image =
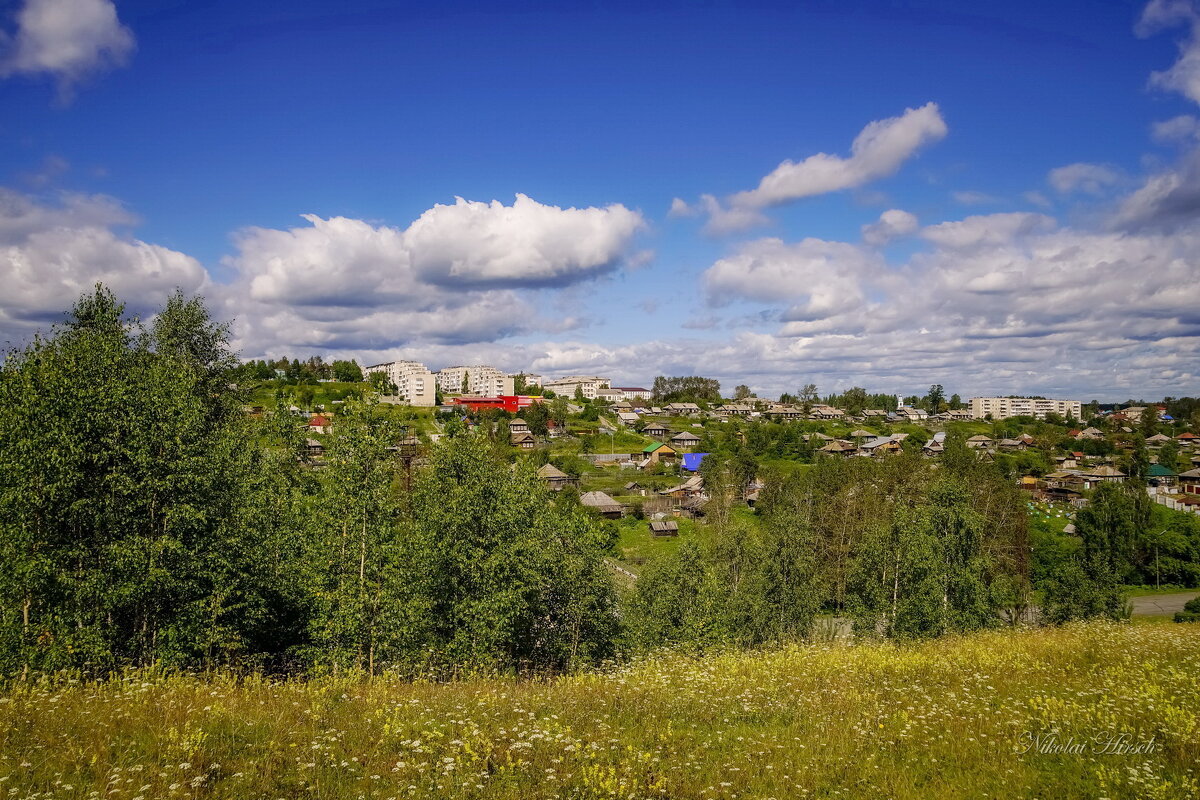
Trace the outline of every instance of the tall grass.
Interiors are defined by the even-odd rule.
[[[0,698],[0,798],[155,798],[727,798],[880,797],[901,798],[1193,798],[1199,796],[1200,732],[1200,626],[1088,624],[1058,629],[990,632],[911,645],[800,645],[772,651],[689,657],[672,653],[604,671],[533,682],[494,678],[465,679],[451,684],[327,678],[278,682],[257,678],[127,675],[99,683],[48,681],[12,684]],[[1095,753],[1090,743],[1124,734],[1155,746],[1147,753]],[[1025,746],[1037,735],[1045,745],[1087,742],[1086,753],[1044,753]]]

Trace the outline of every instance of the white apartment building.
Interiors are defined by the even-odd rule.
[[[464,394],[481,397],[495,397],[514,394],[514,378],[493,367],[484,365],[446,367],[437,373],[437,385],[443,394]],[[466,386],[464,393],[464,381]]]
[[[377,372],[386,374],[389,381],[397,388],[393,396],[406,401],[409,405],[429,407],[435,405],[436,395],[436,377],[424,364],[413,361],[395,361],[364,367],[363,372],[365,377]]]
[[[990,414],[992,419],[1001,419],[1014,416],[1031,416],[1044,419],[1047,414],[1054,413],[1064,417],[1081,418],[1081,401],[1025,398],[985,397],[984,398],[971,398],[969,407],[972,418],[982,419]]]
[[[578,387],[586,399],[596,399],[598,389],[610,389],[610,379],[596,376],[566,376],[555,380],[544,383],[543,388],[552,391],[557,395],[569,398],[573,397]]]
[[[527,386],[533,386],[542,387],[544,382],[543,376],[538,374],[522,373],[524,384]],[[509,377],[517,378],[517,374],[514,374]]]
[[[638,399],[649,401],[652,394],[651,390],[640,387],[612,387],[623,394],[623,399],[628,400]]]

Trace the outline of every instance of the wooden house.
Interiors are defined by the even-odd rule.
[[[647,436],[660,439],[666,437],[669,433],[669,429],[661,423],[657,422],[653,422],[648,424],[643,428],[642,433]]]
[[[575,480],[566,473],[556,467],[552,464],[547,463],[538,469],[536,474],[538,478],[545,482],[548,488],[554,491],[558,491],[569,485],[575,484]]]
[[[677,450],[690,449],[699,445],[701,441],[701,437],[689,431],[684,431],[671,437],[670,442]]]
[[[675,463],[679,454],[674,448],[667,444],[663,443],[647,445],[642,452],[644,461],[647,465],[659,463]]]
[[[649,522],[649,528],[652,534],[656,536],[677,536],[679,531],[678,523],[673,520],[658,520]]]
[[[624,514],[624,507],[610,496],[603,492],[597,491],[584,493],[580,498],[580,503],[584,506],[592,509],[605,518],[618,519]]]

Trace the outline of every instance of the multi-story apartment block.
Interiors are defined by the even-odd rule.
[[[493,367],[484,365],[456,366],[443,369],[437,373],[437,387],[445,394],[464,394],[481,397],[495,397],[514,394],[514,378]]]
[[[423,364],[413,361],[395,361],[364,367],[363,372],[368,378],[372,373],[383,372],[394,388],[394,393],[384,396],[402,400],[413,406],[434,406],[436,397],[436,379],[433,373]]]
[[[573,397],[577,388],[581,390],[584,397],[589,400],[596,398],[598,390],[610,388],[610,379],[596,376],[566,376],[559,379],[544,383],[543,388],[552,391],[557,395],[569,398]]]
[[[970,410],[972,418],[981,419],[990,414],[992,419],[1001,419],[1014,416],[1030,416],[1042,418],[1051,413],[1066,417],[1081,418],[1081,401],[1025,398],[984,397],[970,399]]]
[[[621,392],[624,400],[632,400],[637,399],[649,401],[652,394],[651,390],[639,387],[612,387]]]
[[[538,374],[521,373],[525,386],[531,386],[542,387],[544,380],[543,376]],[[509,377],[517,378],[517,374],[514,374]]]

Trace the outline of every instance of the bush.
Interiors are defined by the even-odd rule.
[[[1200,622],[1200,595],[1185,604],[1184,610],[1175,614],[1174,619],[1175,622]]]

